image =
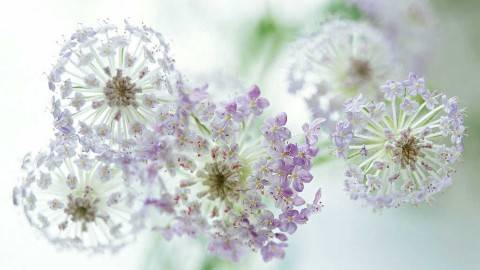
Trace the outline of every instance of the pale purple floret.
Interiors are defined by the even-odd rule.
[[[249,114],[251,112],[255,115],[260,115],[263,111],[263,110],[269,106],[269,102],[266,98],[262,97],[260,97],[260,90],[258,86],[254,85],[248,92],[247,95],[239,97],[237,101],[240,107],[240,110],[244,112],[245,114]]]
[[[386,84],[380,86],[380,89],[384,94],[385,99],[390,100],[392,100],[398,96],[400,96],[401,95],[403,90],[401,86],[402,85],[397,82],[392,80],[388,81],[387,80]]]
[[[245,248],[239,240],[234,240],[226,239],[219,237],[215,237],[213,241],[209,243],[208,249],[210,252],[218,256],[234,261],[238,261],[243,256],[245,252]]]
[[[333,132],[331,136],[334,144],[336,146],[337,156],[342,158],[346,158],[346,152],[348,148],[349,144],[353,137],[353,133],[352,126],[349,121],[339,121],[336,126],[336,128],[334,132]]]
[[[406,88],[410,96],[420,95],[422,96],[424,95],[426,90],[425,86],[425,82],[424,78],[418,78],[416,74],[410,72],[408,80],[403,81],[403,84]]]
[[[262,247],[261,252],[263,259],[267,262],[273,259],[274,258],[278,258],[283,259],[285,255],[285,249],[288,245],[284,243],[276,243],[271,241],[266,244],[266,245]]]
[[[279,115],[274,118],[267,119],[261,129],[265,137],[268,141],[275,142],[282,142],[290,138],[291,136],[291,132],[285,126],[285,125],[287,121],[287,114],[285,113],[280,113]]]
[[[417,102],[408,98],[405,98],[401,104],[400,107],[406,114],[412,114],[416,111],[419,106]]]
[[[313,177],[310,172],[300,167],[295,167],[291,174],[291,179],[293,186],[294,189],[298,192],[302,192],[304,188],[304,183],[308,183],[312,181]]]
[[[303,132],[306,134],[307,143],[311,145],[315,145],[318,141],[318,138],[321,133],[321,129],[322,125],[325,121],[325,119],[323,118],[315,118],[317,119],[313,120],[311,124],[305,123],[302,127]]]
[[[345,111],[350,112],[356,113],[360,112],[365,105],[366,104],[366,100],[361,93],[359,95],[346,101],[344,105],[345,109]]]
[[[304,223],[303,221],[303,217],[301,216],[299,211],[295,210],[289,210],[279,215],[280,223],[279,227],[282,232],[286,232],[290,234],[293,234],[297,229],[297,223]]]

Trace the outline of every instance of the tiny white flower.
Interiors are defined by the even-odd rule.
[[[94,54],[92,53],[89,53],[85,54],[80,54],[79,57],[78,61],[79,66],[85,66],[90,64],[94,58]]]
[[[100,166],[97,171],[97,175],[101,181],[107,181],[111,179],[112,175],[112,169],[107,165],[102,165],[104,166]]]
[[[38,179],[37,183],[38,187],[42,189],[46,189],[50,186],[52,182],[51,177],[49,174],[45,173],[41,173],[40,177]]]
[[[78,110],[80,110],[85,104],[85,100],[84,96],[80,93],[75,93],[75,94],[72,100],[71,101],[70,105]]]

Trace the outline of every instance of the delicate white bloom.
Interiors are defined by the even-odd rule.
[[[66,41],[57,61],[48,77],[50,89],[55,92],[52,104],[56,128],[64,133],[71,133],[78,129],[80,121],[89,126],[104,125],[109,128],[108,132],[118,140],[129,139],[132,135],[129,130],[131,124],[137,122],[146,125],[152,123],[155,117],[154,110],[163,104],[173,102],[176,92],[176,83],[180,78],[173,66],[173,61],[169,55],[169,48],[161,34],[146,26],[135,27],[126,21],[122,30],[104,21],[96,28],[86,27],[79,29]]]
[[[387,37],[394,48],[403,65],[407,66],[416,72],[423,72],[425,68],[432,46],[435,46],[438,35],[437,26],[438,19],[433,14],[429,0],[413,0],[391,1],[365,0],[347,0],[354,4],[371,19],[372,23]]]
[[[138,189],[125,182],[119,168],[111,167],[108,162],[95,160],[87,154],[67,156],[55,150],[59,148],[50,147],[47,152],[38,154],[34,157],[27,155],[22,165],[25,175],[19,184],[14,190],[14,203],[23,209],[28,222],[37,229],[52,243],[64,248],[73,248],[92,252],[101,251],[116,251],[132,240],[139,228],[136,213],[142,209],[145,195]],[[61,145],[60,141],[54,141],[52,145]]]
[[[341,106],[346,99],[360,93],[370,96],[374,95],[373,89],[377,89],[387,78],[395,77],[398,71],[395,63],[394,54],[388,42],[379,31],[365,23],[349,21],[333,20],[323,24],[319,31],[308,36],[299,41],[293,48],[293,60],[288,72],[288,91],[303,96],[314,118],[321,117],[327,119],[329,124],[338,119]]]
[[[349,165],[346,175],[345,187],[353,199],[361,198],[374,208],[395,207],[403,203],[415,204],[432,198],[432,196],[451,184],[455,164],[463,152],[463,139],[465,131],[463,110],[459,108],[456,99],[433,93],[426,89],[423,78],[419,78],[414,74],[410,74],[409,79],[403,82],[387,82],[381,89],[385,95],[385,100],[368,102],[363,99],[353,99],[347,102],[345,107],[347,119],[338,122],[332,137],[338,156],[347,160]]]

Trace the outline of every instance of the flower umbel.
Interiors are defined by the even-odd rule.
[[[434,45],[438,35],[437,30],[438,19],[434,15],[431,5],[433,1],[425,0],[384,1],[369,0],[346,0],[357,6],[388,39],[396,52],[400,57],[403,64],[413,69],[413,71],[418,72],[425,70],[428,58],[431,56],[431,47]]]
[[[293,234],[299,225],[306,223],[312,214],[319,211],[321,207],[319,191],[311,204],[307,204],[301,195],[305,184],[311,182],[313,177],[310,173],[312,159],[317,155],[316,143],[318,138],[320,120],[304,127],[304,142],[292,139],[290,130],[286,126],[287,116],[284,112],[262,123],[259,117],[269,105],[268,101],[260,95],[260,89],[254,85],[247,93],[225,103],[216,103],[211,100],[206,88],[185,89],[176,113],[167,113],[157,122],[153,131],[145,131],[144,135],[138,138],[136,147],[142,152],[155,146],[159,140],[166,143],[163,148],[172,150],[168,155],[140,154],[143,158],[140,163],[155,167],[152,174],[146,174],[127,166],[133,175],[145,182],[150,183],[155,191],[146,204],[147,208],[154,208],[173,217],[170,222],[165,222],[166,218],[153,224],[153,229],[161,232],[168,239],[176,235],[188,235],[194,238],[204,234],[210,240],[209,249],[213,254],[237,261],[248,249],[260,251],[266,261],[276,257],[283,257],[288,234]],[[162,172],[169,172],[170,178],[175,177],[180,181],[165,181]],[[161,152],[161,148],[155,147],[155,151],[148,150],[147,153]],[[145,137],[154,137],[153,142]]]
[[[65,133],[71,133],[78,129],[80,122],[89,126],[103,125],[111,129],[111,135],[118,140],[131,138],[132,134],[130,130],[132,125],[150,125],[154,120],[154,110],[161,105],[174,102],[176,82],[179,78],[169,54],[169,48],[161,34],[146,26],[136,27],[125,21],[124,29],[120,29],[106,21],[96,28],[84,27],[76,31],[64,44],[57,62],[48,76],[50,89],[56,93],[52,102],[56,128]]]
[[[384,95],[384,100],[368,102],[362,95],[345,102],[347,120],[339,121],[332,136],[338,156],[347,160],[349,165],[346,175],[345,187],[353,199],[363,199],[374,208],[395,207],[405,203],[416,204],[426,200],[430,200],[432,196],[451,184],[454,171],[454,165],[463,152],[463,139],[465,131],[463,109],[459,108],[456,98],[448,98],[444,95],[433,93],[426,88],[424,79],[410,73],[409,79],[402,82],[389,81],[380,88]]]
[[[133,239],[137,230],[135,213],[141,209],[143,202],[141,190],[135,189],[124,182],[121,171],[110,163],[96,160],[89,154],[76,154],[75,149],[76,144],[57,138],[46,152],[41,152],[34,157],[27,155],[24,160],[22,168],[25,172],[25,176],[22,181],[14,190],[14,203],[22,207],[30,224],[41,232],[50,242],[65,248],[72,248],[91,251],[108,251],[115,252]],[[65,145],[74,146],[65,152]]]
[[[361,93],[374,96],[372,89],[376,89],[388,78],[397,74],[394,58],[394,54],[385,38],[374,28],[364,23],[339,20],[333,20],[323,24],[319,31],[304,38],[294,49],[293,62],[289,69],[288,78],[289,91],[303,96],[314,118],[321,117],[326,119],[329,126],[338,119],[341,106],[346,99]]]

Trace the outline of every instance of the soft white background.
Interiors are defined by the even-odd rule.
[[[270,1],[250,0],[236,1],[126,1],[53,1],[8,1],[0,0],[0,270],[33,269],[141,269],[145,264],[144,259],[152,254],[160,258],[168,254],[180,264],[174,269],[195,269],[195,262],[201,261],[202,247],[189,241],[178,241],[172,245],[156,244],[158,250],[149,250],[149,235],[144,236],[116,256],[99,256],[89,257],[73,252],[60,252],[41,239],[28,227],[19,210],[14,208],[11,202],[11,190],[18,178],[21,158],[27,151],[35,151],[47,145],[51,134],[49,107],[49,91],[45,80],[59,47],[56,43],[76,29],[77,23],[94,24],[97,19],[109,18],[118,23],[129,17],[134,23],[144,22],[162,32],[170,41],[179,67],[186,72],[206,72],[219,70],[236,75],[240,40],[260,16],[264,15],[268,8],[286,24],[311,22],[322,1]],[[461,97],[466,105],[470,105],[470,133],[465,161],[460,167],[455,185],[430,206],[407,207],[375,214],[347,198],[342,191],[342,164],[335,162],[318,170],[316,181],[323,187],[325,207],[323,211],[293,237],[287,258],[282,262],[266,265],[256,262],[255,269],[405,269],[468,270],[480,269],[480,206],[478,177],[479,139],[478,109],[480,64],[478,31],[474,32],[477,21],[473,20],[480,12],[477,7],[467,5],[465,0],[451,7],[443,0],[439,5],[443,35],[440,42],[433,48],[434,54],[428,74],[435,85]],[[258,82],[277,103],[273,108],[285,110],[294,116],[290,119],[291,125],[300,125],[305,115],[299,101],[293,101],[285,92],[282,61],[278,61],[264,77],[245,76],[246,84]]]

